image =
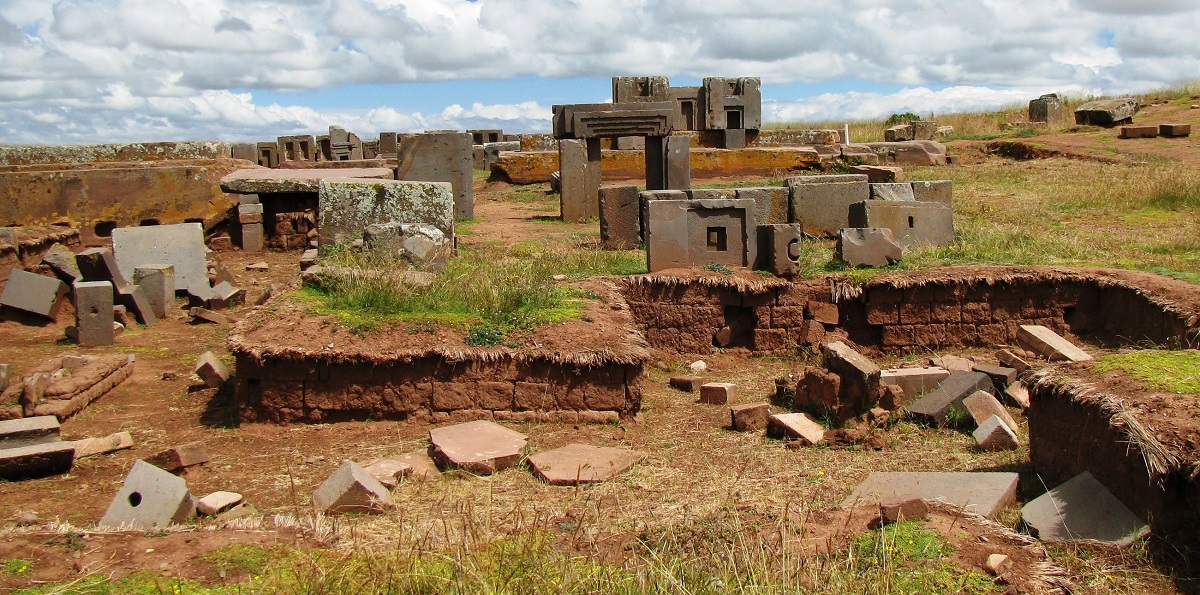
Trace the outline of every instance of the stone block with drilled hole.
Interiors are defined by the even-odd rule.
[[[1070,361],[1074,362],[1089,361],[1094,358],[1083,350],[1049,328],[1039,325],[1020,325],[1016,339],[1018,345],[1040,355],[1050,361]]]
[[[77,341],[80,346],[87,347],[109,345],[115,341],[114,320],[114,288],[110,281],[79,281],[74,285]]]
[[[972,435],[981,449],[989,451],[1008,450],[1015,450],[1020,446],[1015,432],[998,416],[992,415],[975,429]]]
[[[735,431],[741,432],[760,431],[766,428],[770,415],[770,405],[766,403],[749,403],[730,406],[731,422],[731,428]]]
[[[808,446],[818,445],[824,437],[825,430],[820,424],[813,420],[806,413],[784,413],[771,415],[768,420],[767,433],[769,437],[791,441],[798,441]]]
[[[720,405],[725,405],[736,398],[737,385],[732,383],[705,383],[700,388],[700,394],[698,402],[703,404]]]
[[[870,200],[852,204],[849,209],[849,224],[843,227],[852,228],[885,228],[891,230],[896,241],[905,249],[910,249],[930,246],[939,247],[952,245],[954,241],[953,212],[948,206],[934,202]]]
[[[165,471],[174,473],[192,466],[207,463],[211,458],[203,442],[197,441],[179,445],[159,452],[143,460]]]
[[[759,253],[755,269],[768,271],[778,276],[793,277],[799,273],[802,244],[801,240],[802,236],[800,226],[796,224],[758,225],[759,234],[758,243]]]
[[[184,480],[139,459],[134,464],[121,488],[114,497],[99,525],[112,528],[129,527],[140,529],[159,528],[185,522],[195,515],[195,501]]]
[[[344,461],[313,493],[314,504],[318,511],[327,514],[343,514],[347,513],[376,514],[393,505],[390,492],[379,481],[363,468],[352,461]]]
[[[908,413],[927,423],[945,423],[960,415],[969,415],[962,403],[963,399],[978,391],[994,392],[994,386],[990,378],[984,373],[960,371],[950,375],[938,385],[938,387],[907,407]]]
[[[433,457],[440,467],[460,469],[480,475],[489,475],[515,465],[520,459],[527,443],[526,436],[490,421],[481,420],[430,429],[429,434]]]
[[[197,358],[193,372],[203,380],[205,384],[212,388],[218,388],[229,380],[231,374],[227,367],[210,351],[206,351]]]
[[[642,452],[623,449],[577,444],[570,444],[560,448],[539,452],[528,457],[528,463],[536,476],[553,486],[572,486],[606,481],[625,471],[645,458],[646,454]]]
[[[56,278],[28,272],[14,267],[10,272],[7,281],[0,296],[0,306],[34,314],[52,319],[56,318],[59,308],[68,288],[63,282]]]

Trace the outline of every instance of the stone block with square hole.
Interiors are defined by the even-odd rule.
[[[954,244],[954,229],[951,209],[941,203],[914,201],[862,201],[850,206],[848,227],[857,228],[883,228],[891,230],[898,243],[906,250],[916,248],[931,246],[946,246]]]
[[[647,200],[644,225],[646,229],[645,239],[650,272],[673,268],[700,267],[711,264],[732,267],[748,267],[753,265],[757,254],[757,227],[755,217],[755,202],[751,200],[727,199],[693,199],[689,200]]]

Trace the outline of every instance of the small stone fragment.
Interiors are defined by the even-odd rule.
[[[195,321],[215,323],[218,324],[231,324],[236,321],[229,316],[201,307],[192,307],[189,312]]]
[[[702,360],[697,360],[688,365],[693,373],[698,374],[702,373],[707,370],[707,364]]]
[[[362,467],[351,461],[345,461],[334,473],[313,492],[313,500],[318,511],[328,514],[357,513],[377,513],[394,504],[389,491],[376,479]]]
[[[362,467],[388,489],[393,489],[397,486],[400,479],[413,473],[412,465],[396,459],[383,458],[372,462]]]
[[[999,577],[1009,572],[1012,566],[1012,560],[1007,555],[996,553],[989,555],[983,567],[987,573],[993,576]]]
[[[203,380],[205,384],[212,388],[217,388],[227,382],[231,375],[227,367],[210,351],[206,351],[197,358],[193,372]]]
[[[213,516],[229,510],[241,503],[244,497],[238,493],[226,491],[217,491],[200,498],[197,502],[197,512],[202,515],[209,516]]]
[[[705,383],[700,388],[700,392],[699,403],[715,405],[725,405],[736,396],[737,385],[732,383]]]
[[[928,505],[923,498],[911,496],[894,496],[880,501],[880,517],[883,524],[897,523],[906,520],[925,520],[928,516]]]
[[[264,262],[259,262],[246,265],[246,271],[263,272],[268,271],[269,267],[268,263]]]

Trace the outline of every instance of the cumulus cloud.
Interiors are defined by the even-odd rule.
[[[338,118],[394,128],[444,127],[456,122],[510,122],[506,129],[547,127],[519,106],[542,98],[538,94],[503,102],[490,99],[485,81],[521,77],[541,81],[538,92],[553,88],[555,79],[662,73],[673,77],[760,76],[773,108],[795,104],[795,98],[772,96],[772,84],[842,81],[906,86],[949,101],[952,89],[989,90],[1001,95],[1031,89],[1083,88],[1118,93],[1172,83],[1200,70],[1200,40],[1191,29],[1200,19],[1200,5],[1191,0],[999,0],[886,3],[875,0],[815,0],[798,4],[771,0],[421,0],[205,0],[7,0],[0,4],[0,113],[13,137],[61,143],[63,139],[102,140],[98,135],[124,131],[204,137],[258,134],[275,125],[268,137]],[[397,103],[345,108],[237,104],[244,94],[452,80],[480,80],[474,97],[447,99],[441,105]]]

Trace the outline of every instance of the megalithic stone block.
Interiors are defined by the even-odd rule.
[[[359,465],[351,461],[344,461],[334,473],[313,492],[314,504],[319,511],[328,514],[355,513],[378,513],[393,504],[390,493],[377,479]]]
[[[98,525],[110,527],[131,527],[141,529],[162,527],[185,522],[195,515],[195,500],[189,491],[184,480],[142,460],[138,459]]]
[[[908,412],[919,419],[933,423],[943,423],[956,412],[964,415],[968,413],[961,401],[978,390],[994,394],[994,386],[990,377],[983,373],[961,371],[952,374],[940,383],[937,388],[907,407]]]
[[[128,311],[133,313],[139,322],[147,326],[154,326],[158,320],[154,313],[153,308],[145,293],[140,286],[134,284],[130,284],[123,288],[118,288],[116,298],[117,303],[126,307]]]
[[[35,444],[13,448],[0,449],[0,480],[8,481],[42,477],[69,472],[73,463],[75,450],[73,443],[52,441],[39,444]]]
[[[210,351],[207,351],[202,354],[198,358],[194,368],[194,373],[198,375],[209,387],[216,388],[228,381],[230,373],[227,367]]]
[[[112,250],[108,248],[92,248],[76,254],[76,263],[84,281],[110,281],[117,290],[126,287],[130,283],[127,278],[123,276],[118,266]]]
[[[638,186],[626,185],[624,186],[604,187],[599,190],[599,212],[601,240],[605,248],[614,249],[634,249],[642,243],[641,226],[640,192]]]
[[[787,184],[791,192],[791,222],[800,223],[804,232],[814,236],[833,236],[842,228],[852,227],[849,223],[849,209],[852,204],[868,200],[870,195],[867,175],[858,174],[841,175],[796,176],[787,179]]]
[[[7,283],[0,295],[0,305],[53,319],[56,318],[61,302],[67,291],[67,286],[59,279],[36,274],[15,268],[10,271]]]
[[[890,229],[882,228],[844,228],[839,230],[835,251],[835,258],[854,267],[881,267],[900,262],[904,250]]]
[[[1045,542],[1055,542],[1088,539],[1115,545],[1128,545],[1148,530],[1146,524],[1089,472],[1085,471],[1026,504],[1021,511],[1022,518],[1037,538]]]
[[[133,282],[141,287],[155,316],[160,319],[167,318],[170,311],[174,305],[174,300],[176,291],[174,265],[168,264],[148,264],[134,268]]]
[[[566,140],[559,141],[559,157],[561,177],[560,203],[561,215],[564,221],[573,222],[581,222],[598,216],[598,202],[600,175],[598,154],[594,163],[589,156],[588,140]]]
[[[0,421],[0,449],[6,449],[60,441],[60,425],[56,416],[37,416],[17,419]]]
[[[264,228],[262,224],[251,223],[241,225],[241,246],[244,252],[262,252],[264,247]]]
[[[162,470],[173,473],[192,466],[207,463],[211,458],[203,442],[196,441],[183,444],[167,449],[146,458],[145,462],[149,463]]]
[[[665,170],[666,182],[665,189],[672,190],[686,190],[691,188],[690,145],[690,137],[679,135],[666,136],[665,157]]]
[[[183,223],[179,224],[116,228],[113,232],[112,237],[115,260],[125,278],[133,277],[135,268],[149,264],[172,264],[175,268],[177,288],[185,289],[197,284],[208,284],[205,248],[202,223]]]
[[[72,285],[81,278],[81,275],[73,252],[61,244],[56,244],[43,256],[42,263],[51,267],[61,280],[68,284]]]
[[[1093,360],[1092,356],[1049,328],[1039,325],[1020,325],[1016,339],[1019,345],[1044,357],[1051,361],[1069,361],[1076,362]]]
[[[801,254],[801,232],[798,224],[775,224],[773,225],[759,225],[759,261],[755,268],[769,271],[778,276],[785,276],[789,277],[797,275],[800,269],[799,261]]]
[[[112,283],[108,281],[82,281],[76,283],[74,287],[75,298],[76,324],[79,345],[87,347],[113,344],[115,337],[114,324],[114,291]]]

